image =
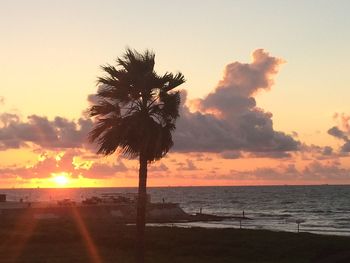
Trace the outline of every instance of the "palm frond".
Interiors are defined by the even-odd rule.
[[[154,53],[148,50],[141,54],[136,51],[131,49],[127,49],[124,55],[116,60],[117,67],[108,64],[101,67],[105,74],[97,79],[98,87],[97,96],[98,100],[89,110],[90,116],[97,118],[94,127],[89,134],[89,140],[98,144],[98,153],[108,155],[117,152],[132,158],[139,156],[141,152],[146,155],[148,161],[152,161],[162,158],[169,150],[173,144],[171,133],[175,128],[175,122],[179,115],[180,96],[179,92],[168,92],[185,82],[184,76],[180,73],[174,74],[170,73],[166,73],[162,76],[157,75],[154,69],[155,61],[155,57]]]
[[[116,116],[120,116],[121,112],[120,107],[118,104],[112,103],[104,99],[99,99],[98,104],[96,104],[90,107],[89,111],[89,115],[92,117],[99,115],[100,116],[104,116],[110,114],[112,114]]]
[[[178,73],[174,75],[171,73],[167,73],[162,77],[166,82],[163,88],[164,91],[167,92],[177,87],[182,84],[186,81],[183,74],[182,73]]]

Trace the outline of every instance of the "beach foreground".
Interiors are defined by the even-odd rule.
[[[147,227],[147,262],[258,262],[350,262],[350,237],[326,236],[304,233],[271,232],[263,230],[217,229],[162,227]],[[33,262],[37,263],[66,262],[134,262],[134,241],[135,231],[134,227],[117,224],[111,220],[84,220],[78,216],[74,219],[47,219],[43,220],[23,218],[13,221],[4,221],[0,226],[0,262]]]

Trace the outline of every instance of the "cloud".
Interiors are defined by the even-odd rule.
[[[336,138],[344,141],[344,143],[341,147],[340,150],[342,153],[346,153],[350,152],[350,142],[349,138],[350,132],[350,116],[347,115],[343,113],[342,114],[336,113],[335,113],[333,117],[334,119],[340,123],[336,126],[334,126],[328,130],[328,134]]]
[[[313,145],[315,144],[308,145],[304,143],[304,144],[301,145],[299,154],[301,155],[303,160],[311,160],[315,159],[319,160],[332,159],[339,157],[342,157],[344,154],[337,152],[335,152],[333,148],[330,146],[323,146]]]
[[[342,145],[340,150],[342,151],[340,152],[346,153],[350,152],[350,141],[347,141]]]
[[[339,139],[341,139],[347,141],[348,139],[348,138],[345,132],[341,131],[337,126],[335,126],[333,127],[328,130],[328,134],[333,136]]]
[[[161,164],[157,165],[153,163],[153,164],[150,165],[148,169],[149,172],[165,172],[169,170],[169,168],[163,163],[159,163]]]
[[[334,181],[341,180],[346,180],[349,184],[350,180],[350,170],[346,168],[342,168],[340,163],[335,161],[324,164],[318,161],[314,161],[306,167],[303,169],[302,174],[303,179],[308,180],[330,180]]]
[[[262,49],[258,49],[253,52],[252,63],[244,63],[236,62],[226,65],[223,78],[218,83],[214,90],[201,100],[186,101],[187,93],[182,90],[182,102],[180,106],[180,117],[177,123],[177,128],[174,134],[174,143],[173,152],[209,152],[222,153],[223,158],[234,158],[233,152],[249,152],[262,157],[278,158],[289,156],[289,152],[298,150],[300,143],[290,135],[274,130],[271,113],[257,107],[255,97],[260,91],[269,90],[273,84],[273,77],[277,74],[279,66],[284,62],[280,59],[272,56]],[[86,143],[86,137],[92,126],[92,121],[83,117],[75,121],[60,117],[50,120],[46,117],[32,115],[25,121],[21,120],[18,115],[5,113],[0,116],[0,150],[23,147],[31,143],[35,144],[45,149],[84,148],[93,146]],[[96,95],[89,95],[87,100],[91,103],[96,102]],[[195,112],[191,111],[195,107]]]
[[[334,183],[350,183],[350,169],[342,168],[340,163],[335,161],[322,163],[322,162],[314,160],[304,167],[299,169],[293,164],[285,164],[275,167],[260,167],[255,169],[242,171],[232,170],[227,174],[210,174],[205,176],[204,179],[211,180],[221,180],[244,181],[250,181],[270,183],[274,182],[278,184],[291,183],[325,183],[331,182]]]
[[[254,158],[268,158],[279,159],[288,158],[292,157],[292,154],[288,152],[284,151],[273,151],[269,152],[253,152],[248,154],[249,157]]]
[[[273,129],[272,114],[261,109],[256,106],[255,95],[262,90],[269,90],[273,83],[273,77],[277,72],[282,60],[271,56],[262,49],[258,49],[253,54],[253,62],[249,64],[235,62],[226,66],[223,78],[218,84],[214,91],[202,99],[191,101],[189,107],[186,103],[187,92],[183,91],[180,115],[174,137],[175,145],[173,149],[182,152],[201,151],[214,152],[233,151],[240,150],[250,152],[273,152],[280,153],[288,151],[296,151],[300,143],[291,136]],[[196,108],[195,112],[190,111],[190,108]]]
[[[220,157],[224,159],[237,159],[243,157],[242,153],[238,151],[225,151],[220,153]]]
[[[326,146],[323,148],[322,155],[328,156],[331,156],[333,152],[333,148],[329,146]]]
[[[29,143],[33,143],[45,149],[62,148],[81,148],[86,142],[87,135],[92,126],[92,120],[81,118],[76,121],[69,120],[62,117],[55,117],[52,121],[45,117],[34,115],[29,116],[26,122],[22,121],[17,114],[3,113],[0,116],[0,150],[5,150],[11,148],[18,148]]]
[[[113,177],[118,173],[126,173],[128,170],[127,166],[126,166],[122,160],[118,159],[114,164],[110,165],[111,164],[98,163],[94,163],[89,169],[85,170],[80,170],[81,174],[86,178],[96,178],[100,179],[105,178],[109,178]]]
[[[350,122],[350,116],[344,113],[336,113],[333,115],[333,119],[338,122],[340,123],[341,128],[349,133],[350,131],[350,125],[349,120]]]
[[[33,165],[24,167],[18,166],[5,167],[0,169],[0,173],[1,177],[6,176],[18,177],[27,179],[30,178],[46,178],[51,176],[51,173],[55,173],[68,172],[74,171],[74,166],[71,164],[69,168],[66,163],[60,163],[60,161],[55,159],[55,157],[45,157],[45,155],[42,155],[39,161]]]
[[[176,164],[180,167],[177,168],[178,171],[190,171],[199,170],[199,169],[194,163],[192,160],[187,159],[186,162],[187,163],[180,162]]]
[[[87,98],[88,103],[92,105],[98,104],[99,100],[100,101],[98,97],[94,94],[89,94]]]
[[[58,174],[65,173],[74,178],[81,176],[85,178],[90,178],[101,179],[114,177],[117,174],[122,173],[126,173],[129,169],[120,158],[111,164],[88,161],[77,161],[76,157],[80,157],[83,153],[78,150],[74,150],[70,149],[64,153],[56,155],[50,155],[46,153],[39,154],[39,161],[32,165],[24,167],[20,166],[0,167],[0,178],[14,178],[19,177],[23,179],[38,178],[50,178],[54,174]]]
[[[225,116],[236,117],[237,112],[245,112],[257,105],[253,96],[260,90],[266,90],[270,89],[273,83],[272,76],[277,73],[279,65],[283,63],[282,60],[271,56],[262,49],[258,49],[253,52],[253,62],[249,64],[237,62],[231,63],[226,66],[223,78],[218,84],[214,92],[210,93],[206,98],[199,101],[199,106],[202,110],[207,111],[214,110]]]
[[[20,119],[21,118],[17,115],[12,113],[8,113],[4,112],[6,113],[1,113],[0,118],[0,122],[1,126],[0,127],[6,127],[12,123],[18,123]]]

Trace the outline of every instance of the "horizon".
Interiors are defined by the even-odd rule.
[[[320,186],[350,186],[350,184],[311,184],[305,185],[307,184],[301,185],[303,184],[297,185],[289,184],[279,185],[275,184],[277,185],[189,185],[157,186],[150,186],[146,187],[149,189],[154,188],[197,188],[204,187],[202,188],[209,187],[207,188],[214,187],[286,187],[284,186],[289,187],[289,186],[293,187],[297,187],[301,186],[305,187]],[[46,187],[38,187],[8,188],[0,188],[0,190],[32,190],[41,189],[46,190],[55,189],[59,190],[80,189],[91,189],[96,188],[100,189],[107,188],[133,188],[137,189],[139,187],[135,186],[102,186],[100,187],[89,186],[85,187]]]
[[[96,79],[104,75],[100,65],[115,64],[115,59],[124,55],[127,46],[138,51],[150,50],[155,53],[155,70],[158,74],[182,72],[187,81],[176,90],[181,91],[180,115],[173,134],[174,146],[164,158],[149,165],[148,187],[251,186],[318,185],[350,185],[350,110],[348,105],[350,78],[347,71],[350,67],[350,35],[348,13],[350,2],[311,1],[307,3],[291,1],[266,1],[262,7],[258,1],[224,1],[217,3],[206,1],[178,1],[164,6],[161,1],[134,4],[117,1],[45,1],[36,0],[31,2],[3,1],[0,5],[0,18],[3,40],[0,47],[0,121],[0,188],[13,189],[104,187],[138,187],[138,162],[116,154],[106,157],[96,155],[96,146],[87,142],[87,135],[94,125],[86,111],[93,103],[93,94],[97,93]]]

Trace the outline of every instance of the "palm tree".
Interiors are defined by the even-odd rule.
[[[136,223],[137,227],[137,262],[144,262],[145,245],[144,247],[146,206],[147,200],[146,184],[147,180],[147,164],[160,159],[169,151],[173,144],[171,132],[175,130],[175,121],[179,116],[180,92],[172,90],[185,82],[184,76],[180,73],[174,74],[168,72],[161,76],[154,71],[155,59],[155,54],[147,50],[142,54],[128,48],[124,55],[116,60],[117,68],[111,65],[102,66],[105,76],[98,78],[98,90],[96,96],[96,101],[89,110],[90,117],[95,117],[95,124],[89,135],[90,141],[98,144],[98,154],[109,155],[118,152],[130,158],[139,158],[139,180]]]

